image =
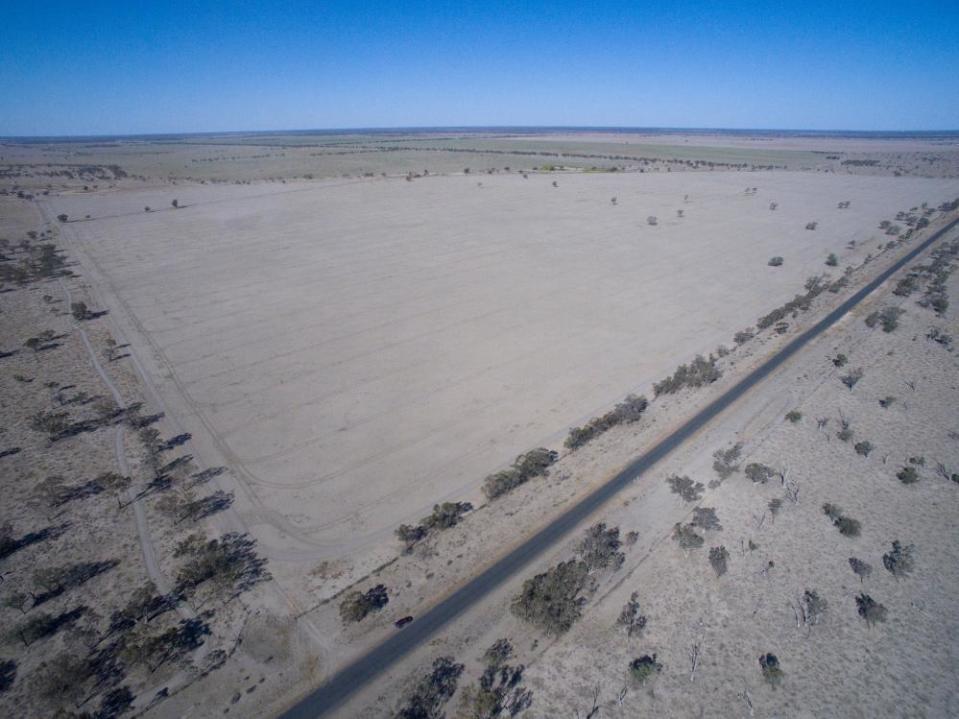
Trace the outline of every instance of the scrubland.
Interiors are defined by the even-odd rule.
[[[0,163],[17,165],[0,208],[5,266],[47,268],[32,276],[4,275],[2,365],[4,511],[2,659],[16,664],[0,703],[27,701],[32,715],[61,708],[98,715],[273,714],[461,583],[613,472],[948,219],[959,191],[951,154],[926,144],[751,143],[694,139],[686,149],[636,137],[355,137],[206,138],[202,145],[4,146]],[[952,337],[956,335],[954,255],[927,255],[622,494],[582,529],[342,709],[343,716],[407,716],[412,682],[433,672],[418,689],[439,716],[591,716],[845,713],[850,686],[867,715],[950,714],[955,670],[948,651],[930,657],[937,636],[953,631],[956,545],[949,535],[959,464]],[[26,641],[23,626],[46,611],[63,620],[49,636]],[[96,169],[53,176],[78,158]],[[73,674],[72,694],[59,696],[49,688]],[[567,597],[556,607],[543,594]]]

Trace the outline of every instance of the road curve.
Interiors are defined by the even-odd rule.
[[[401,632],[395,634],[344,668],[281,715],[282,719],[311,719],[327,715],[393,664],[416,648],[463,612],[476,604],[570,532],[597,509],[667,455],[770,374],[811,341],[823,333],[883,283],[959,223],[958,217],[933,234],[856,292],[811,327],[799,335],[733,386],[605,483],[580,500],[514,549],[420,616]]]

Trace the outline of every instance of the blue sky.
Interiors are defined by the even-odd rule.
[[[342,2],[151,2],[147,1],[7,2],[0,17],[0,135],[100,134],[321,128],[498,125],[557,125],[898,130],[959,129],[959,2],[654,2]]]

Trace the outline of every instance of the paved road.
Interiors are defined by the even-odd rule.
[[[400,631],[337,673],[325,684],[315,690],[282,715],[282,719],[311,719],[327,715],[399,660],[419,646],[462,613],[475,605],[569,533],[615,495],[675,449],[805,346],[834,324],[868,295],[958,223],[957,218],[924,241],[850,297],[810,328],[795,338],[736,384],[608,481],[565,511],[553,521]]]

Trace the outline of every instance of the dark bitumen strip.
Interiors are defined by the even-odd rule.
[[[561,514],[553,521],[426,612],[410,624],[340,671],[282,715],[280,719],[311,719],[327,715],[396,662],[419,646],[460,614],[472,607],[571,531],[596,510],[774,371],[803,347],[830,327],[872,292],[957,224],[957,218],[932,235],[792,341],[652,448],[632,462],[611,479]]]

